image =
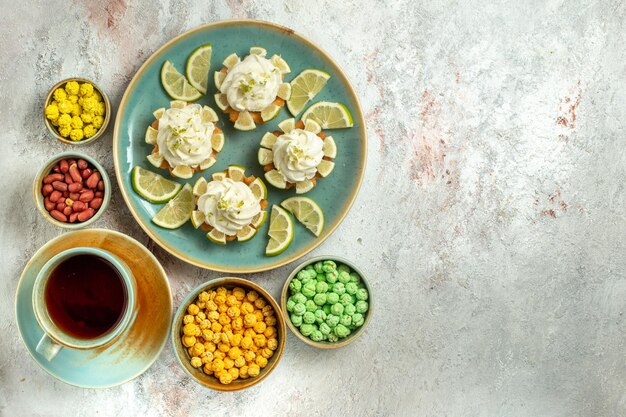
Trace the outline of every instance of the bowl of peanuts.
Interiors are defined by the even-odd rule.
[[[277,365],[283,353],[286,336],[286,325],[278,304],[269,293],[255,283],[241,278],[226,277],[212,280],[197,287],[184,300],[174,316],[172,330],[172,341],[175,353],[182,368],[197,382],[206,387],[221,391],[232,391],[241,390],[256,385],[268,376]]]
[[[65,152],[56,155],[46,162],[35,177],[33,188],[33,196],[38,210],[46,220],[56,226],[67,229],[79,229],[87,226],[98,220],[106,209],[109,203],[111,186],[109,178],[104,168],[92,158],[80,152]]]

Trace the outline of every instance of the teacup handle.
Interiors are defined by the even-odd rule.
[[[51,339],[48,335],[44,334],[37,345],[36,351],[43,356],[50,362],[59,352],[63,346]]]

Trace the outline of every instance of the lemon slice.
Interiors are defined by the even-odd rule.
[[[219,90],[223,81],[226,77],[227,74],[225,72],[217,71],[215,72],[214,73],[214,81],[216,89],[218,89]]]
[[[258,55],[264,57],[267,55],[267,52],[265,48],[255,46],[250,48],[249,53],[253,55]]]
[[[227,57],[223,62],[223,64],[226,68],[230,69],[231,68],[235,65],[241,61],[236,53],[233,53]]]
[[[288,64],[287,63],[281,56],[277,55],[273,55],[270,59],[270,61],[282,72],[280,73],[286,74],[291,72],[291,70]]]
[[[161,118],[163,115],[166,109],[163,107],[158,109],[153,112],[153,115],[157,120]]]
[[[300,181],[296,183],[296,193],[299,194],[303,194],[309,191],[313,188],[314,188],[314,183],[310,180],[303,180],[305,181]]]
[[[324,227],[324,217],[323,212],[319,205],[311,199],[307,197],[292,197],[284,200],[280,203],[282,207],[290,211],[296,218],[300,222],[316,236],[319,236]]]
[[[273,162],[273,152],[270,150],[261,147],[258,151],[258,161],[260,165],[266,165],[272,162]]]
[[[295,127],[295,119],[293,118],[288,118],[290,119],[286,119],[278,124],[279,129],[281,129],[284,133],[288,133],[292,131]]]
[[[192,191],[194,195],[195,196],[199,196],[203,195],[206,191],[207,187],[207,181],[202,177],[200,177],[196,182],[193,187]]]
[[[193,227],[197,229],[203,224],[205,220],[205,216],[203,212],[197,210],[193,210],[191,214],[191,220]]]
[[[200,170],[205,170],[209,168],[215,164],[216,162],[216,158],[212,156],[210,156],[210,157],[201,162],[199,165]]]
[[[163,65],[161,71],[161,84],[170,97],[176,100],[182,100],[188,102],[198,100],[202,95],[202,93],[192,86],[182,74],[176,70],[170,62],[166,60]]]
[[[201,114],[201,118],[203,123],[210,122],[214,123],[219,121],[217,120],[219,120],[215,111],[211,108],[205,105],[202,109]]]
[[[254,217],[253,218],[251,222],[251,226],[258,230],[262,224],[266,221],[267,216],[267,212],[265,211],[261,211]]]
[[[248,111],[244,111],[239,113],[239,115],[236,121],[233,126],[236,130],[247,131],[255,129],[256,125],[252,117]]]
[[[285,189],[286,187],[286,181],[282,174],[277,170],[275,169],[270,171],[266,172],[264,176],[268,183],[277,188],[281,189]]]
[[[288,100],[291,96],[291,85],[288,83],[283,83],[279,85],[279,88],[277,94],[278,97],[284,100]]]
[[[248,241],[253,238],[256,234],[257,230],[249,225],[247,225],[240,229],[237,233],[237,238],[239,242],[243,242]]]
[[[181,189],[183,185],[167,179],[158,174],[152,172],[137,166],[133,168],[131,175],[131,180],[134,190],[143,198],[150,202],[158,204],[166,202],[175,196]]]
[[[145,142],[148,144],[155,144],[157,139],[158,131],[150,126],[146,129],[145,138]]]
[[[226,178],[227,176],[225,172],[215,172],[217,173],[213,173],[211,177],[213,181],[220,181]]]
[[[290,213],[277,205],[273,205],[271,212],[269,229],[268,231],[269,241],[267,245],[265,254],[268,256],[276,256],[283,252],[292,242],[294,234],[294,225]]]
[[[272,149],[277,139],[277,137],[272,133],[266,132],[263,137],[261,141],[260,146],[270,149]]]
[[[151,154],[146,157],[147,159],[150,163],[152,165],[156,168],[161,168],[161,166],[164,160],[164,157],[158,153],[153,153],[155,154]]]
[[[305,121],[305,123],[304,130],[309,131],[315,134],[317,134],[321,132],[321,126],[311,118],[310,118]]]
[[[185,101],[179,100],[174,100],[170,102],[170,108],[179,109],[181,109],[187,106],[187,104]]]
[[[266,199],[267,197],[267,189],[265,185],[261,179],[260,178],[256,178],[253,182],[249,184],[249,188],[250,188],[253,194],[257,199],[257,200]]]
[[[191,53],[187,60],[186,67],[186,77],[191,85],[204,94],[206,94],[208,85],[208,77],[210,66],[212,51],[212,47],[210,43],[199,47]]]
[[[322,177],[327,177],[333,170],[335,166],[335,163],[331,161],[324,160],[323,159],[317,167],[317,169],[319,173]]]
[[[301,112],[308,102],[316,96],[326,84],[331,75],[323,71],[315,69],[306,69],[291,81],[291,95],[287,102],[287,107],[291,114],[295,116]]]
[[[323,145],[323,149],[322,149],[325,156],[335,159],[337,155],[337,147],[335,142],[332,136],[327,136],[324,140]]]
[[[305,121],[309,118],[311,118],[315,121],[324,129],[348,128],[353,126],[353,122],[352,117],[348,109],[343,104],[331,102],[317,102],[308,108],[300,118]]]
[[[245,175],[245,168],[241,166],[237,165],[229,165],[227,171],[228,177],[234,181],[242,181]]]
[[[171,174],[176,177],[183,179],[188,179],[192,177],[194,172],[193,169],[188,166],[180,165],[182,166],[177,166],[172,169]]]
[[[267,122],[275,118],[279,113],[281,109],[281,107],[273,103],[269,105],[269,106],[262,110],[261,115],[262,121]]]
[[[223,148],[225,141],[225,139],[223,133],[213,133],[213,134],[211,138],[212,147],[215,151],[216,152],[220,152]]]
[[[214,243],[222,245],[226,245],[226,237],[224,233],[220,232],[216,229],[214,229],[209,232],[206,235],[208,239]]]
[[[192,188],[189,184],[185,184],[181,191],[173,198],[167,202],[165,206],[153,217],[152,221],[159,226],[169,229],[174,229],[180,227],[190,219],[193,208],[193,199]]]

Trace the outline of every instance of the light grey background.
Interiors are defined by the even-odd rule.
[[[202,415],[377,416],[626,416],[625,243],[626,7],[622,1],[380,1],[168,1],[1,1],[0,57],[0,165],[3,169],[0,191],[0,262],[3,272],[0,284],[0,415],[5,416],[198,416]],[[73,388],[48,376],[32,361],[19,338],[13,315],[13,298],[20,271],[38,247],[63,232],[47,224],[36,211],[30,193],[34,173],[49,156],[68,148],[47,135],[40,117],[42,99],[53,83],[73,74],[92,78],[105,88],[116,107],[130,78],[143,61],[168,39],[202,23],[229,18],[258,18],[290,26],[327,50],[346,71],[360,96],[370,135],[366,178],[354,207],[336,233],[312,254],[334,253],[355,260],[369,275],[378,308],[365,336],[345,349],[329,352],[310,349],[290,334],[281,364],[266,381],[253,389],[232,394],[207,391],[189,380],[178,367],[169,344],[153,367],[138,379],[114,389],[95,391]],[[116,188],[110,208],[97,226],[122,230],[147,245],[164,265],[175,293],[175,305],[197,284],[220,275],[183,264],[152,243],[135,223]],[[247,276],[277,295],[292,265],[267,273]],[[104,139],[86,149],[113,174],[110,130]]]

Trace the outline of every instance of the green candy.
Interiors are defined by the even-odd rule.
[[[292,297],[295,303],[299,303],[304,304],[307,300],[306,296],[301,293],[297,293],[292,296]]]
[[[316,330],[316,327],[312,324],[302,324],[300,327],[300,332],[305,336],[309,336],[312,332]]]
[[[369,306],[367,302],[362,300],[358,300],[355,305],[356,309],[357,312],[362,314],[368,311]]]
[[[296,303],[293,308],[293,314],[298,315],[296,316],[301,316],[307,311],[305,305],[301,303]]]
[[[314,312],[315,320],[315,322],[319,324],[324,323],[325,319],[326,319],[327,315],[323,310],[319,309]]]
[[[340,303],[337,303],[331,306],[331,313],[336,316],[340,316],[342,315],[344,310],[344,306]]]
[[[327,293],[327,303],[332,305],[337,303],[338,301],[339,303],[339,295],[333,292],[329,292],[331,293]]]
[[[357,300],[366,301],[368,298],[368,293],[367,289],[363,288],[359,288],[356,293],[355,295],[356,295]]]
[[[326,319],[326,324],[331,328],[333,328],[339,324],[340,318],[339,316],[331,314],[329,314]]]
[[[286,307],[287,311],[292,312],[295,305],[296,304],[292,297],[291,297],[287,300]]]
[[[347,284],[349,281],[350,283],[350,274],[344,271],[338,274],[338,281],[344,284]]]
[[[352,317],[352,322],[353,326],[358,327],[362,326],[364,323],[364,316],[360,313],[355,313]]]
[[[334,334],[339,338],[343,338],[347,337],[350,333],[350,331],[346,326],[342,324],[338,324],[333,330]],[[304,326],[305,325],[301,326],[304,327]]]
[[[313,312],[309,311],[306,311],[302,317],[303,322],[307,324],[311,324],[315,323],[315,316]]]
[[[290,314],[290,319],[293,325],[297,327],[301,326],[302,324],[302,316],[294,314]]]
[[[322,262],[317,262],[312,266],[314,267],[314,271],[319,274],[323,272],[323,266]]]
[[[332,292],[340,296],[344,294],[345,292],[345,288],[344,284],[340,282],[336,282],[332,287]]]
[[[352,325],[352,317],[348,315],[342,315],[340,319],[340,324],[342,324],[344,326],[348,327]]]
[[[331,260],[328,260],[323,262],[322,270],[325,272],[329,272],[334,271],[337,269],[337,266],[335,262]]]
[[[326,315],[330,314],[331,305],[329,304],[325,304],[322,308],[322,309]]]
[[[309,272],[309,274],[314,273],[315,271],[313,265],[310,264],[306,266],[305,270]]]
[[[348,305],[349,304],[354,304],[356,301],[356,297],[353,296],[349,294],[345,293],[340,296],[340,301],[339,301],[344,307]]]
[[[328,324],[324,323],[321,323],[319,326],[319,331],[323,333],[321,334],[327,335],[331,333],[331,329]]]
[[[347,293],[353,295],[355,295],[358,289],[358,285],[352,282],[349,282],[345,284],[345,288]]]
[[[321,282],[325,282],[326,278],[326,275],[324,273],[320,273],[315,276],[316,281]]]
[[[356,283],[357,285],[360,284],[361,280],[361,278],[356,272],[352,272],[351,274],[350,272],[350,281]]]
[[[315,295],[313,299],[315,305],[316,304],[318,306],[323,306],[327,301],[327,295],[324,293],[319,293]]]
[[[305,305],[306,311],[311,312],[315,311],[317,308],[317,304],[312,300],[307,300],[305,303]]]
[[[330,283],[333,283],[337,281],[339,274],[337,271],[333,270],[334,271],[327,272],[325,273],[326,281]]]
[[[356,307],[352,304],[347,304],[344,308],[344,314],[349,315],[347,316],[352,316],[354,315],[356,311]]]
[[[304,279],[309,278],[310,276],[309,272],[306,270],[300,270],[297,274],[297,278],[301,280]]]
[[[323,340],[324,338],[324,337],[323,333],[319,330],[314,330],[310,335],[310,339],[315,342],[319,342]]]
[[[339,273],[344,272],[350,273],[350,268],[348,266],[344,264],[340,264],[337,268],[337,270]]]
[[[332,332],[328,334],[327,339],[329,342],[333,343],[338,341],[338,337]]]
[[[300,292],[302,287],[302,282],[298,279],[294,279],[290,282],[289,286],[289,290],[290,288],[292,294],[294,294]],[[305,272],[303,271],[302,271],[300,272]]]
[[[321,281],[316,283],[316,292],[319,293],[325,293],[328,291],[329,287],[328,283]]]
[[[301,279],[302,285],[303,286],[305,285],[312,280],[312,279],[310,275],[307,275],[307,276]],[[314,274],[313,277],[315,276]]]
[[[309,281],[302,288],[301,293],[307,297],[308,298],[312,298],[315,294],[315,290],[316,286],[315,282]]]

